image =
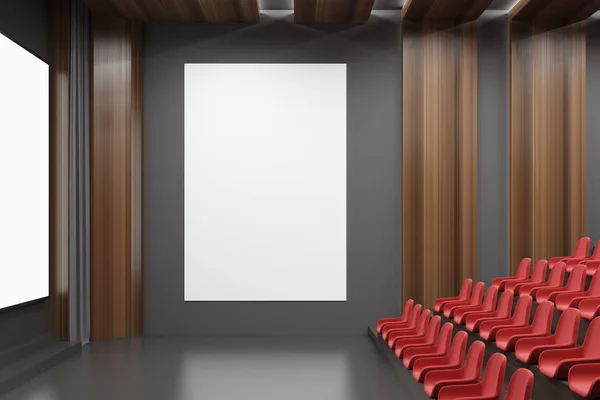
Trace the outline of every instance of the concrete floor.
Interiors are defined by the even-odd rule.
[[[82,353],[71,358],[4,396],[0,400],[189,400],[348,400],[427,399],[420,384],[415,382],[409,372],[396,370],[375,347],[367,337],[321,338],[291,337],[244,337],[166,337],[132,340],[116,340],[98,341],[84,347]]]

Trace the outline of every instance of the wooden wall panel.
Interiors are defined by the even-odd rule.
[[[456,295],[461,280],[468,277],[476,279],[477,147],[477,54],[475,24],[447,29],[415,25],[405,22],[403,40],[403,297],[412,298],[430,308],[437,297]]]
[[[93,17],[93,25],[91,146],[90,150],[91,166],[91,339],[134,336],[141,334],[141,134],[142,103],[141,99],[142,79],[141,62],[142,28],[140,24],[116,17]]]
[[[70,0],[51,0],[50,81],[50,199],[50,289],[51,330],[58,332],[60,340],[65,341],[69,339],[69,166],[70,98]]]
[[[576,241],[585,231],[585,23],[572,24],[561,28],[547,31],[516,21],[511,21],[511,108],[510,137],[510,268],[514,273],[522,257],[531,257],[535,260],[570,253]]]
[[[402,291],[404,299],[424,299],[424,269],[416,266],[423,266],[424,245],[424,239],[420,228],[423,217],[424,205],[422,201],[423,182],[420,178],[423,174],[422,136],[418,134],[422,131],[423,117],[423,109],[422,105],[424,93],[422,89],[423,59],[423,27],[406,23],[403,27],[403,95],[410,94],[410,101],[403,101],[403,132],[413,132],[413,134],[402,134],[402,141],[402,183],[403,187],[402,202],[403,230],[402,243],[403,287]]]
[[[458,283],[476,276],[477,266],[477,166],[478,143],[477,138],[478,107],[477,94],[478,70],[477,43],[476,24],[464,24],[458,27],[459,43],[457,66],[458,70],[457,78],[458,82],[457,95],[458,106],[457,119],[457,146],[456,150],[457,158],[457,235],[457,251]]]
[[[442,1],[432,0],[407,0],[402,7],[402,15],[405,20],[415,23],[419,22],[421,23],[426,22],[429,24],[437,23],[437,24],[445,22],[445,25],[452,27],[462,23],[476,21],[494,0],[446,0]]]

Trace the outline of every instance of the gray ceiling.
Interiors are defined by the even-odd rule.
[[[259,0],[261,9],[268,10],[293,10],[293,0]],[[406,0],[375,0],[374,9],[387,10],[399,9]],[[494,0],[488,9],[501,10],[508,10],[519,0]]]

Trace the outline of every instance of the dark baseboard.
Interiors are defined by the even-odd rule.
[[[27,343],[4,351],[0,355],[2,362],[0,365],[0,394],[4,394],[27,382],[39,374],[58,364],[67,358],[81,351],[81,343],[77,342],[61,342],[56,339],[56,335],[46,334]]]

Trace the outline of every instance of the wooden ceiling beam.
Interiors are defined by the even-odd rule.
[[[294,0],[294,19],[296,23],[366,23],[370,16],[374,4],[374,0]]]
[[[520,0],[509,13],[509,20],[532,25],[546,29],[552,29],[586,20],[599,10],[600,12],[600,0]]]
[[[420,23],[430,22],[437,23],[443,23],[446,25],[456,25],[476,20],[489,6],[493,0],[407,0],[402,9],[402,13],[403,19],[411,22]]]
[[[118,14],[129,19],[145,21],[199,22],[212,23],[258,23],[260,18],[258,0],[83,0],[93,13],[112,14]]]

